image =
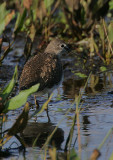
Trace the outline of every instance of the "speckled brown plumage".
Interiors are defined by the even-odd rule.
[[[39,82],[40,86],[38,90],[38,93],[40,93],[40,95],[47,93],[51,93],[56,87],[54,86],[58,86],[60,83],[62,79],[62,66],[60,58],[60,54],[67,51],[68,49],[67,45],[62,41],[60,40],[54,39],[56,40],[51,41],[47,47],[44,53],[37,53],[37,55],[36,55],[29,60],[28,60],[23,69],[22,73],[20,77],[19,84],[20,82],[20,90],[22,90],[27,89],[33,85],[38,84]]]
[[[25,65],[20,78],[20,90],[26,89],[38,83],[40,83],[40,86],[38,91],[41,91],[45,89],[46,88],[51,88],[55,85],[58,85],[59,83],[62,79],[62,67],[61,62],[58,56],[56,55],[52,55],[47,53],[44,53],[36,55],[29,60]]]

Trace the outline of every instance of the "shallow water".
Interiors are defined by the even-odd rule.
[[[49,112],[51,123],[47,123],[47,119],[46,112],[44,112],[36,117],[29,121],[28,125],[23,134],[22,137],[25,141],[28,147],[27,147],[25,153],[20,147],[20,142],[14,137],[4,145],[4,148],[10,149],[9,152],[12,155],[3,159],[11,159],[12,157],[20,159],[26,158],[27,159],[43,159],[42,156],[44,154],[40,154],[40,150],[47,138],[49,134],[53,131],[55,127],[62,118],[64,118],[58,128],[56,135],[53,136],[53,139],[56,143],[59,153],[63,154],[67,138],[72,124],[72,120],[75,112],[76,105],[72,103],[78,95],[79,91],[83,91],[84,86],[86,82],[86,78],[84,79],[79,78],[72,74],[70,70],[69,64],[67,68],[65,69],[64,80],[60,86],[58,90],[56,89],[53,96],[52,100],[49,104]],[[92,74],[87,86],[85,89],[85,92],[83,92],[82,101],[83,102],[82,106],[82,110],[79,115],[80,121],[80,126],[81,148],[81,159],[85,160],[89,158],[93,150],[99,146],[102,142],[107,133],[113,124],[113,95],[111,91],[113,91],[113,70],[105,73],[97,74],[99,75]],[[5,59],[1,68],[0,69],[0,87],[3,88],[8,82],[11,78],[13,74],[15,64],[19,64],[15,60],[22,55],[23,49],[23,43],[17,43],[15,49]],[[99,160],[105,160],[109,158],[113,150],[113,138],[111,134],[100,151],[101,153]],[[11,127],[15,121],[18,115],[22,112],[22,108],[15,111],[11,111],[7,113],[7,121],[3,124],[2,129],[3,131]],[[72,145],[78,153],[78,141],[76,141],[77,133],[77,126],[75,123]],[[41,106],[47,99],[46,95],[38,98]],[[35,139],[40,133],[40,137],[33,149],[32,145]],[[63,63],[72,62],[72,60],[69,56],[67,59],[63,57]],[[28,98],[30,103],[34,104],[34,100],[32,96]],[[72,107],[71,111],[64,117],[67,111],[71,107]],[[22,67],[20,62],[19,67],[20,71]],[[31,109],[30,112],[31,113],[36,109]],[[18,93],[18,88],[16,92]]]

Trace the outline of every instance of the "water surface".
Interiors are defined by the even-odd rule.
[[[64,80],[60,87],[53,92],[54,94],[52,100],[49,104],[49,112],[51,123],[49,123],[45,112],[30,120],[22,136],[28,146],[25,151],[21,148],[20,142],[14,137],[4,145],[5,150],[7,148],[9,152],[10,156],[8,155],[6,159],[11,159],[12,157],[22,159],[26,158],[27,159],[31,159],[36,158],[36,160],[39,155],[38,159],[43,159],[41,156],[40,151],[48,136],[54,129],[62,118],[64,118],[61,123],[58,127],[57,133],[53,136],[54,143],[55,142],[58,149],[59,153],[63,154],[66,143],[67,138],[71,127],[73,118],[75,113],[76,105],[72,103],[76,97],[78,97],[80,91],[83,91],[87,78],[81,78],[74,75],[72,71],[73,70],[77,72],[81,66],[74,66],[76,58],[74,59],[70,56],[62,57],[63,64],[68,64],[65,68],[64,76]],[[113,125],[113,93],[112,95],[113,87],[113,71],[111,71],[98,74],[92,74],[88,83],[88,84],[83,93],[82,100],[82,110],[79,115],[80,123],[80,127],[81,147],[82,151],[81,152],[81,159],[88,159],[94,149],[98,147],[102,142],[107,133]],[[3,88],[9,81],[12,77],[15,65],[18,64],[19,66],[19,74],[21,71],[23,64],[21,61],[18,61],[23,52],[24,41],[20,43],[16,43],[13,51],[7,56],[3,62],[3,64],[0,68],[0,87]],[[101,155],[99,159],[100,160],[108,159],[113,151],[113,139],[112,134],[107,140],[101,150],[100,149]],[[7,118],[6,122],[2,125],[2,131],[3,131],[11,127],[20,113],[22,112],[22,107],[15,111],[11,111],[7,113]],[[78,140],[76,140],[77,136],[77,126],[75,123],[73,139],[72,142],[72,148],[73,146],[78,154]],[[41,106],[47,99],[47,95],[42,96],[38,98]],[[34,105],[34,100],[33,95],[27,100]],[[34,147],[32,147],[33,143],[35,139],[39,135],[40,135],[38,140]],[[66,111],[71,107],[72,107],[71,111],[65,117]],[[15,90],[14,94],[18,94],[18,85]],[[30,110],[30,115],[35,109],[35,108]]]

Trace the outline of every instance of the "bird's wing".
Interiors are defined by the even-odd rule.
[[[56,84],[60,82],[62,75],[62,66],[60,62],[60,61],[57,56],[53,56],[46,53],[38,55],[37,55],[31,58],[25,65],[23,70],[19,81],[20,85],[20,90],[26,89],[38,83],[40,83],[40,85],[39,90],[43,90],[45,88],[50,88],[54,86],[54,84]]]

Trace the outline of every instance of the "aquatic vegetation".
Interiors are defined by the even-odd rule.
[[[98,87],[98,90],[105,85],[105,81],[100,86],[99,82],[102,79],[97,75],[101,74],[113,69],[113,52],[112,48],[113,42],[113,24],[112,20],[113,0],[76,0],[19,0],[6,1],[2,0],[0,4],[0,68],[8,57],[14,56],[10,52],[15,51],[17,40],[20,35],[24,38],[23,49],[22,53],[20,57],[15,54],[18,58],[18,64],[21,66],[20,60],[24,55],[26,62],[32,54],[33,46],[36,41],[38,42],[36,48],[40,53],[40,48],[44,48],[45,43],[52,39],[54,37],[59,37],[64,39],[72,45],[73,52],[69,56],[73,59],[74,63],[68,62],[73,66],[73,70],[69,65],[68,70],[70,69],[73,76],[80,80],[83,79],[82,84],[79,80],[75,82],[70,80],[70,84],[78,86],[74,88],[70,99],[74,99],[73,105],[68,108],[64,115],[64,112],[64,108],[58,104],[58,111],[62,113],[63,117],[58,123],[54,119],[55,124],[47,125],[40,127],[44,128],[46,126],[49,128],[48,135],[44,129],[43,131],[46,135],[46,140],[42,141],[42,145],[40,151],[40,155],[45,159],[49,156],[52,160],[61,159],[72,159],[80,160],[81,158],[82,142],[81,135],[81,127],[80,116],[84,112],[84,108],[82,100],[82,92],[86,91],[90,94],[96,94],[97,92],[96,88]],[[7,83],[6,87],[2,86],[3,89],[0,90],[0,111],[1,115],[0,119],[1,127],[5,123],[7,115],[13,110],[14,114],[20,107],[24,106],[22,111],[19,110],[19,115],[16,119],[14,124],[1,136],[0,144],[1,148],[0,153],[2,153],[2,147],[14,136],[17,138],[23,147],[27,147],[25,140],[26,137],[22,138],[18,133],[25,131],[29,120],[35,119],[37,115],[41,114],[50,102],[53,95],[43,104],[41,108],[31,111],[33,106],[26,102],[29,96],[38,90],[39,84],[36,85],[27,90],[18,93],[13,91],[18,82],[18,70],[16,65],[12,79]],[[61,136],[61,144],[64,137],[62,129],[58,130],[60,125],[72,110],[74,116],[68,116],[71,121],[69,124],[70,129],[66,135],[64,149],[59,153],[54,140],[52,140],[55,134]],[[93,150],[91,155],[87,155],[90,160],[97,159],[100,155],[101,149],[108,138],[111,134],[113,129],[111,127],[100,145],[96,144],[96,149]],[[41,135],[41,131],[36,133],[37,134],[30,147],[34,148],[40,137],[44,139]],[[108,76],[103,78],[104,80],[109,79],[108,83],[112,84],[112,79],[108,73]],[[67,84],[67,93],[71,90],[71,85]],[[76,125],[77,137],[73,133]],[[113,152],[109,157],[109,159],[113,159]],[[86,80],[91,72],[90,79]],[[77,149],[75,149],[75,143],[77,143]],[[57,100],[61,101],[62,97]],[[28,132],[33,129],[29,128]],[[57,114],[56,109],[54,112]],[[83,86],[80,89],[79,86]]]
[[[2,99],[1,103],[3,104],[2,108],[1,109],[1,113],[6,112],[9,110],[14,110],[20,107],[25,104],[25,103],[27,100],[28,96],[32,94],[38,90],[39,84],[33,86],[29,89],[22,91],[17,95],[14,97],[8,100],[8,98],[13,90],[14,87],[16,83],[17,79],[17,72],[18,74],[17,69],[17,65],[15,68],[15,71],[12,79],[9,83],[0,94],[0,96]]]

